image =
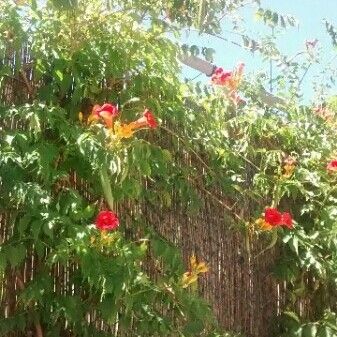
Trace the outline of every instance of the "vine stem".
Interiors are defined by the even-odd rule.
[[[111,184],[108,173],[106,167],[102,167],[100,170],[100,176],[101,184],[104,196],[107,202],[110,209],[111,210],[113,211],[114,209],[114,202],[112,193]]]
[[[162,125],[159,127],[164,130],[168,133],[174,136],[182,142],[195,156],[203,165],[206,169],[214,175],[216,175],[216,174],[207,164],[199,155],[196,151],[193,150],[186,140],[185,140],[180,136],[176,133],[170,129]]]
[[[182,142],[195,156],[203,165],[207,170],[215,176],[217,175],[211,167],[199,156],[197,152],[193,150],[193,149],[184,138],[165,126],[161,125],[160,128],[164,130],[168,133],[174,136]],[[238,156],[259,171],[260,171],[260,168],[257,166],[247,158],[243,156],[243,155],[239,153],[235,153],[232,151],[231,153]]]
[[[232,206],[230,206],[223,201],[221,200],[210,191],[199,185],[198,184],[198,188],[199,188],[204,192],[214,199],[216,201],[228,211],[230,212],[233,217],[237,220],[244,222],[244,219],[239,215],[233,211],[235,204]]]
[[[277,230],[274,229],[272,232],[272,235],[270,244],[265,248],[254,256],[254,259],[258,258],[259,256],[263,254],[267,251],[273,248],[276,244],[278,239],[278,235]]]

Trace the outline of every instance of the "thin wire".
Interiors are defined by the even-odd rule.
[[[186,80],[189,81],[193,81],[194,80],[203,74],[201,71],[200,73],[193,78]]]

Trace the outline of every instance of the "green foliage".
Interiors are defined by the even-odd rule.
[[[325,21],[325,26],[327,31],[330,36],[332,43],[332,44],[335,48],[337,45],[337,33],[336,29],[332,23],[326,20]]]
[[[322,319],[318,322],[313,322],[309,323],[301,324],[298,316],[293,312],[284,312],[284,313],[281,319],[282,323],[286,328],[284,329],[286,330],[282,336],[288,336],[319,337],[323,337],[336,336],[337,332],[336,317],[335,313],[329,312],[331,311],[326,311]]]
[[[106,101],[118,103],[125,121],[133,121],[145,106],[155,111],[157,118],[165,118],[174,111],[172,122],[184,109],[176,55],[180,49],[166,36],[167,30],[165,22],[157,18],[164,8],[174,8],[171,3],[160,4],[124,2],[109,4],[111,11],[106,11],[100,1],[48,1],[45,7],[31,0],[23,5],[6,2],[0,4],[0,55],[4,60],[19,51],[24,43],[28,43],[32,62],[24,64],[19,59],[14,68],[1,65],[1,90],[11,77],[25,85],[28,74],[26,67],[30,67],[34,74],[34,83],[22,89],[22,97],[16,97],[15,106],[2,105],[0,112],[2,122],[0,156],[1,212],[10,212],[11,237],[0,247],[0,272],[11,270],[22,282],[17,292],[19,305],[9,318],[1,319],[0,336],[13,331],[27,331],[39,325],[48,336],[59,336],[68,328],[77,336],[110,335],[98,330],[96,325],[87,321],[86,316],[95,311],[97,320],[102,319],[110,329],[117,325],[125,334],[141,336],[220,336],[217,325],[210,308],[194,291],[182,288],[181,281],[185,269],[178,249],[156,234],[151,228],[151,224],[140,214],[129,215],[126,211],[120,214],[120,231],[100,235],[92,223],[101,206],[103,195],[110,207],[114,202],[141,201],[163,208],[171,206],[171,183],[176,186],[179,197],[186,202],[190,197],[192,186],[187,179],[191,169],[178,168],[174,160],[175,154],[144,137],[146,131],[139,131],[140,136],[121,141],[111,141],[109,131],[101,124],[87,125],[86,120],[94,104]],[[27,254],[32,252],[36,266],[34,278],[23,285],[20,271]],[[67,277],[67,286],[56,283],[52,275],[55,270],[66,273],[69,268],[74,269]],[[198,21],[198,6],[196,2],[188,21],[190,25]],[[155,276],[143,267],[150,260],[159,270]],[[181,17],[176,13],[178,25],[184,25],[186,17]],[[80,110],[86,118],[81,124],[77,117]],[[90,198],[80,188],[84,181]],[[25,105],[24,92],[30,95]],[[128,221],[132,229],[125,228]],[[196,207],[190,202],[188,208]],[[142,23],[150,18],[149,24]]]
[[[102,192],[98,187],[99,164],[108,165],[110,178],[119,188],[113,190],[115,200],[134,199],[141,197],[128,187],[130,181],[139,181],[139,193],[143,193],[142,179],[154,176],[164,177],[168,171],[167,164],[170,157],[166,151],[141,140],[134,140],[127,146],[115,151],[108,150],[100,127],[97,134],[77,124],[69,124],[65,111],[60,108],[50,108],[42,104],[36,104],[10,109],[3,109],[2,120],[7,121],[18,119],[27,126],[22,130],[7,131],[1,143],[1,179],[3,190],[1,201],[2,210],[13,210],[13,235],[1,248],[1,265],[3,271],[7,263],[13,270],[21,266],[29,249],[34,245],[39,261],[43,263],[32,281],[26,284],[20,295],[18,314],[24,315],[27,325],[37,315],[47,331],[67,320],[68,324],[80,335],[90,335],[91,326],[83,324],[85,312],[96,309],[107,323],[112,324],[118,321],[125,330],[132,329],[133,333],[154,335],[158,332],[162,335],[170,335],[173,330],[181,329],[181,335],[188,336],[197,334],[204,335],[215,326],[209,307],[193,293],[181,288],[180,279],[184,270],[178,250],[149,230],[137,215],[132,222],[133,231],[145,231],[143,239],[133,242],[125,239],[121,233],[109,234],[110,240],[100,251],[95,243],[100,240],[96,230],[89,225],[97,211],[97,202],[90,202],[69,184],[72,172],[76,172],[78,179],[84,179],[91,184],[92,197],[99,199]],[[68,281],[87,295],[55,292],[52,279],[48,273],[57,266],[64,267],[76,263],[79,267]],[[163,263],[163,270],[155,283],[142,268],[143,261],[150,252],[154,253],[153,258]],[[3,326],[4,332],[15,328],[9,319]],[[36,311],[23,313],[35,302]],[[45,317],[41,314],[46,311],[52,311],[52,316]],[[125,221],[125,215],[121,215],[121,222]],[[172,322],[172,313],[176,321]],[[139,168],[135,163],[142,163]]]
[[[289,15],[282,15],[277,12],[273,11],[269,9],[265,10],[263,8],[259,8],[257,12],[256,13],[256,17],[261,20],[266,24],[273,27],[276,26],[280,25],[281,27],[286,28],[288,24],[290,26],[295,26],[297,23],[296,19],[293,16]]]
[[[304,77],[300,73],[314,62],[313,56],[302,64],[291,62],[278,51],[273,40],[267,37],[260,44],[243,34],[246,47],[259,50],[264,58],[279,60],[284,69],[275,81],[269,80],[288,100],[282,109],[266,106],[260,96],[263,77],[241,84],[246,104],[234,104],[222,88],[181,83],[177,57],[183,50],[212,60],[213,49],[204,47],[176,45],[172,36],[179,37],[181,30],[192,27],[211,34],[220,33],[223,13],[234,13],[246,1],[108,1],[107,8],[99,1],[52,0],[44,6],[29,0],[24,6],[7,1],[0,4],[0,57],[5,60],[15,54],[14,69],[4,63],[0,67],[0,87],[3,91],[9,78],[25,86],[14,99],[15,105],[1,104],[0,113],[3,126],[0,130],[0,210],[11,214],[8,224],[13,235],[0,247],[0,274],[9,269],[19,277],[26,255],[33,250],[37,265],[35,277],[18,289],[18,306],[9,318],[0,321],[0,335],[13,331],[24,331],[39,323],[49,336],[59,336],[67,326],[77,336],[110,335],[98,331],[96,325],[87,323],[86,316],[93,311],[110,329],[117,324],[123,332],[137,336],[222,336],[209,307],[195,291],[182,288],[181,281],[185,269],[178,249],[156,233],[145,215],[122,211],[120,215],[120,230],[109,234],[99,233],[91,223],[104,202],[111,206],[138,202],[162,212],[176,202],[189,214],[196,214],[202,206],[199,199],[200,190],[208,195],[223,208],[227,224],[245,233],[254,233],[251,239],[261,236],[274,240],[278,239],[280,255],[272,273],[276,279],[287,282],[286,310],[277,324],[277,336],[336,336],[337,205],[336,173],[326,172],[327,163],[335,157],[336,117],[328,121],[314,113],[311,107],[300,106],[298,92]],[[124,122],[132,122],[146,106],[151,109],[162,123],[158,130],[140,131],[129,139],[113,140],[109,130],[100,123],[88,125],[87,118],[94,104],[117,102]],[[271,234],[255,227],[254,222],[271,204],[291,213],[296,222],[294,230],[279,229]],[[267,25],[274,27],[296,24],[293,18],[260,8],[257,14]],[[62,289],[51,276],[56,268],[63,270],[71,267],[74,271],[68,275],[69,289]],[[284,159],[290,155],[297,160],[291,176],[284,176]],[[21,48],[27,42],[32,61],[23,65],[19,56]],[[297,311],[298,300],[310,303],[310,312],[305,315]],[[328,108],[335,111],[336,102],[333,96],[327,103]],[[26,81],[31,69],[35,79],[30,87]],[[146,269],[147,265],[156,267],[155,276]],[[82,123],[77,119],[80,111],[85,115]],[[84,183],[90,198],[82,189]],[[334,30],[327,26],[331,37]]]

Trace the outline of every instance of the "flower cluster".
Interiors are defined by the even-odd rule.
[[[144,128],[156,128],[158,124],[150,109],[145,109],[141,117],[130,123],[122,123],[116,119],[118,118],[120,114],[117,106],[105,102],[102,106],[98,105],[94,106],[91,113],[88,118],[88,124],[95,123],[103,123],[109,131],[110,135],[116,139],[129,138],[138,130]],[[95,220],[96,228],[102,232],[102,236],[101,241],[103,242],[106,238],[106,232],[116,230],[119,225],[119,220],[116,214],[112,211],[104,210],[105,211],[100,211]],[[83,121],[83,115],[80,111],[79,116],[80,121]]]
[[[135,131],[144,128],[148,127],[149,128],[155,128],[159,125],[150,110],[146,109],[145,109],[143,113],[143,116],[141,117],[137,120],[127,124],[125,123],[116,123],[114,129],[115,135],[119,138],[128,138],[132,137]]]
[[[96,229],[99,229],[100,236],[94,235],[90,237],[90,242],[91,246],[101,249],[104,247],[108,247],[112,245],[120,237],[120,233],[117,230],[119,226],[119,219],[117,215],[113,212],[108,210],[103,210],[98,213],[95,220]]]
[[[287,212],[282,213],[278,210],[275,208],[265,208],[264,218],[260,218],[255,222],[264,230],[270,230],[274,228],[282,226],[292,230],[293,226],[293,220],[291,214]]]
[[[212,83],[215,85],[222,86],[226,88],[228,92],[229,97],[233,102],[236,105],[242,101],[242,100],[237,93],[238,88],[242,80],[243,74],[244,64],[240,63],[233,71],[225,71],[220,67],[216,68],[211,78]]]
[[[195,255],[190,256],[190,269],[189,271],[184,273],[182,277],[181,283],[183,288],[187,288],[190,285],[194,283],[198,280],[198,276],[203,273],[205,273],[208,271],[208,267],[205,262],[199,262],[198,264]]]
[[[119,111],[117,107],[114,105],[106,103],[101,106],[97,105],[94,106],[92,110],[91,114],[88,119],[88,123],[96,122],[102,119],[108,128],[112,128],[114,119],[119,115]]]
[[[100,211],[95,220],[95,222],[96,228],[102,231],[111,231],[116,230],[119,226],[119,220],[117,216],[114,212],[106,210],[104,211]]]
[[[97,105],[94,106],[91,113],[88,118],[88,124],[103,122],[109,130],[113,136],[119,139],[132,137],[135,132],[143,128],[156,128],[158,124],[153,114],[149,109],[145,109],[141,117],[134,121],[130,123],[123,123],[117,120],[120,114],[118,109],[119,108],[112,104],[106,103],[101,106]],[[79,119],[82,120],[83,118],[83,114],[79,112]]]
[[[214,72],[211,78],[212,83],[216,85],[225,86],[230,86],[232,77],[232,72],[230,71],[224,71],[223,68],[219,67],[217,67]]]
[[[281,226],[286,227],[289,229],[293,229],[293,220],[291,214],[287,212],[282,213],[275,208],[270,207],[265,209],[264,217],[258,218],[255,223],[263,230],[270,230],[276,227],[280,227]],[[296,159],[291,156],[289,156],[284,159],[283,172],[282,177],[287,178],[291,177],[296,167]],[[326,168],[329,173],[337,173],[337,159],[331,159],[327,164]]]

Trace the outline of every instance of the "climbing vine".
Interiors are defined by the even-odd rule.
[[[263,239],[267,246],[259,254],[259,259],[276,247],[281,252],[272,272],[274,279],[287,284],[286,306],[275,324],[275,336],[337,336],[336,310],[337,204],[336,98],[331,97],[311,105],[303,105],[297,92],[307,73],[299,74],[299,60],[295,65],[280,53],[271,41],[258,42],[243,34],[244,47],[256,50],[263,56],[278,59],[293,76],[291,80],[283,72],[273,84],[284,98],[265,94],[262,79],[251,79],[242,62],[233,70],[216,66],[208,83],[184,83],[181,79],[178,59],[185,50],[174,41],[186,28],[209,34],[219,34],[225,12],[236,28],[236,13],[245,1],[126,1],[84,1],[52,0],[42,4],[37,1],[7,1],[0,3],[0,87],[2,95],[0,141],[0,212],[6,214],[8,230],[0,249],[0,270],[2,279],[9,275],[16,285],[17,306],[0,323],[1,336],[16,331],[32,331],[37,336],[62,336],[68,331],[77,336],[110,336],[114,333],[136,336],[233,336],[220,330],[209,305],[198,295],[198,282],[211,268],[197,253],[191,250],[187,267],[183,262],[179,249],[156,232],[151,219],[129,207],[128,203],[163,210],[171,208],[173,202],[182,204],[187,214],[195,214],[202,206],[197,197],[200,190],[214,200],[226,215],[226,224],[244,235],[249,253],[251,241]],[[294,25],[295,19],[258,7],[257,16],[272,27]],[[61,289],[52,276],[56,269],[72,267],[72,273],[66,274],[68,289]],[[307,41],[304,52],[306,68],[315,58],[317,41]],[[36,268],[34,277],[28,278],[21,272],[28,254],[34,257]],[[303,315],[296,305],[300,300],[308,301],[312,310]],[[201,52],[207,59],[213,51],[204,47]],[[180,160],[185,154],[192,158],[188,165]],[[102,325],[91,323],[87,316],[93,315]],[[170,139],[170,147],[161,140],[164,136]],[[187,52],[194,54],[196,48],[192,46]],[[335,31],[329,26],[329,35]]]

